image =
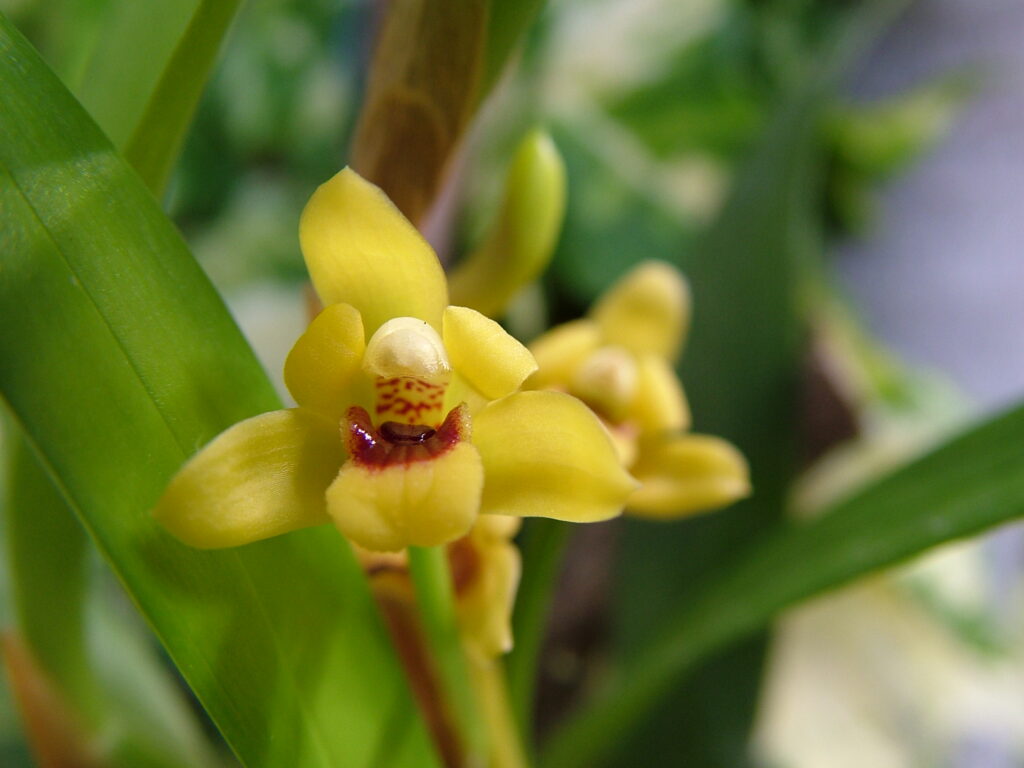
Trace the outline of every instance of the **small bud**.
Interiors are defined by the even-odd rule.
[[[504,196],[498,216],[481,245],[458,265],[451,276],[450,291],[453,304],[469,307],[491,317],[501,316],[515,295],[542,272],[552,257],[560,232],[565,209],[566,172],[561,156],[549,135],[538,130],[528,134],[520,144],[506,178]]]

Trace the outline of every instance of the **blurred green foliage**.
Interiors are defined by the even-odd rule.
[[[622,540],[605,662],[619,665],[684,609],[722,561],[774,530],[784,514],[787,493],[797,468],[797,399],[802,343],[810,318],[802,298],[834,239],[869,227],[874,190],[939,139],[968,90],[960,77],[945,77],[875,105],[854,102],[839,85],[853,54],[869,48],[882,27],[860,22],[880,8],[884,15],[902,4],[829,0],[708,0],[683,14],[675,1],[651,2],[631,14],[622,3],[567,0],[541,10],[539,2],[495,3],[490,23],[496,46],[485,61],[484,88],[497,88],[455,174],[468,192],[459,199],[456,250],[466,250],[493,208],[508,149],[534,120],[548,123],[566,162],[570,186],[566,221],[557,255],[543,283],[544,315],[554,322],[577,316],[609,284],[642,258],[664,258],[686,269],[695,287],[696,323],[683,370],[699,428],[735,439],[752,460],[758,496],[726,513],[667,528],[628,522]],[[168,208],[218,289],[230,296],[267,282],[293,291],[306,280],[296,237],[296,221],[311,189],[344,164],[362,96],[376,11],[368,3],[252,0],[244,5],[196,114],[167,197]],[[766,634],[708,663],[627,741],[606,758],[623,767],[671,753],[680,764],[735,768],[748,759],[746,738],[759,694]],[[0,8],[12,17],[89,108],[101,109],[110,91],[89,92],[91,77],[115,67],[117,51],[102,48],[115,0],[4,1]],[[592,54],[579,40],[592,41],[615,75],[574,82],[572,65]],[[530,28],[515,74],[501,79],[501,53],[515,52],[515,31]],[[14,739],[0,743],[0,762],[22,760],[25,749]],[[113,139],[131,120],[115,111],[104,127]],[[168,5],[165,23],[182,22]],[[674,33],[654,35],[659,23]]]

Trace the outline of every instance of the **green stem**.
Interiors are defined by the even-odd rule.
[[[410,572],[413,580],[424,635],[446,700],[439,703],[454,721],[460,741],[465,765],[483,764],[483,758],[486,754],[486,733],[477,704],[457,624],[452,581],[444,547],[421,548],[411,546],[408,551]]]
[[[511,710],[503,664],[497,659],[484,657],[478,653],[467,652],[467,656],[479,706],[486,720],[489,739],[489,756],[488,768],[527,768],[528,764],[516,721]]]
[[[519,725],[525,743],[531,744],[532,710],[536,684],[538,659],[545,636],[548,615],[565,549],[571,530],[571,525],[558,521],[538,518],[529,521],[524,531],[521,544],[524,567],[513,617],[514,649],[508,658],[507,665],[512,710]]]

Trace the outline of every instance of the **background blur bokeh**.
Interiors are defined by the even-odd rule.
[[[815,68],[826,69],[832,38],[841,37],[853,0],[555,0],[540,14],[516,62],[485,105],[454,164],[445,204],[429,231],[450,263],[478,239],[494,211],[509,153],[525,130],[539,123],[550,129],[569,167],[569,207],[560,246],[544,282],[520,295],[506,322],[522,338],[577,315],[613,280],[642,259],[662,258],[687,268],[721,214],[735,179],[789,184],[756,191],[766,201],[795,187],[813,203],[805,240],[819,261],[807,280],[807,381],[822,380],[826,398],[805,396],[810,412],[798,482],[765,491],[787,501],[788,514],[809,516],[871,477],[920,451],[972,415],[1015,401],[1024,391],[1024,211],[1024,5],[1014,0],[918,0],[890,26],[860,37],[857,56],[809,134],[777,126]],[[654,755],[676,754],[679,765],[793,768],[1009,768],[1024,765],[1024,607],[1021,597],[1024,534],[1011,527],[981,540],[955,545],[791,611],[780,621],[773,642],[761,636],[708,666],[627,745],[615,765],[653,765]],[[249,0],[240,14],[198,112],[166,203],[281,391],[281,361],[307,321],[305,275],[296,235],[297,218],[312,189],[344,164],[358,111],[378,7],[335,0]],[[728,550],[743,511],[722,523],[694,521],[668,536],[633,521],[588,529],[571,549],[542,675],[540,732],[559,718],[607,658],[627,654],[666,608],[700,578],[695,564]],[[90,46],[109,0],[0,0],[1,7],[60,71]],[[792,142],[811,143],[822,181],[812,189],[749,164],[757,152],[780,158],[800,150]],[[718,430],[713,381],[695,385],[697,427]],[[7,702],[2,714],[5,765],[27,765]],[[732,313],[696,275],[695,310],[698,320]]]

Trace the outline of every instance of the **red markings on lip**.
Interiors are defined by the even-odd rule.
[[[375,408],[375,411],[378,416],[388,412],[394,413],[396,415],[406,415],[410,413],[415,413],[417,417],[426,412],[440,409],[441,402],[417,402],[399,397],[392,401],[378,403]]]
[[[347,448],[352,459],[363,466],[381,468],[398,465],[406,465],[435,458],[450,450],[465,436],[468,415],[464,404],[452,409],[437,430],[425,425],[412,425],[389,421],[381,424],[379,428],[374,427],[369,415],[364,408],[357,406],[350,408],[346,414]]]
[[[404,417],[402,421],[429,421],[435,423],[439,418],[446,386],[439,384],[435,384],[407,377],[386,379],[378,379],[375,383],[377,391],[375,413],[378,417],[390,413],[397,417]],[[432,411],[439,412],[433,417],[426,417]]]

